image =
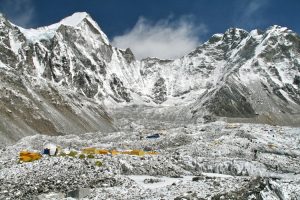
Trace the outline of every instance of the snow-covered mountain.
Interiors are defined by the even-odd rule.
[[[155,58],[148,58],[140,61],[136,60],[130,49],[122,50],[112,46],[107,37],[93,19],[86,13],[76,13],[53,25],[36,29],[26,29],[13,25],[4,16],[0,16],[0,69],[1,77],[0,88],[1,94],[0,133],[10,140],[14,140],[24,135],[35,133],[53,134],[78,133],[96,130],[115,129],[105,111],[121,110],[129,106],[133,109],[129,112],[135,112],[136,106],[152,108],[151,112],[139,109],[139,115],[157,118],[196,121],[210,120],[215,117],[224,117],[228,120],[288,125],[300,125],[300,38],[294,31],[278,26],[273,26],[265,31],[255,30],[250,32],[232,27],[223,34],[215,34],[206,42],[184,57],[174,60],[162,60]]]
[[[68,65],[69,61],[69,57],[63,57],[70,47],[68,47],[67,41],[62,41],[66,31],[74,31],[74,34],[78,34],[78,40],[85,43],[82,37],[86,35],[83,30],[90,31],[87,27],[90,23],[87,18],[79,18],[83,15],[76,14],[70,18],[67,18],[59,23],[48,27],[44,27],[36,30],[26,30],[12,24],[1,15],[0,18],[0,72],[1,76],[0,87],[1,96],[0,97],[0,131],[1,143],[6,143],[11,141],[15,141],[24,136],[39,133],[51,135],[56,135],[72,133],[77,134],[92,131],[112,131],[116,129],[112,124],[112,120],[107,114],[101,103],[95,98],[89,98],[91,95],[82,95],[77,91],[92,92],[93,88],[92,84],[89,85],[90,91],[83,80],[88,76],[81,72],[88,66],[79,62],[73,66]],[[97,32],[95,35],[97,43],[107,43],[104,37],[98,35],[96,26],[92,31]],[[74,87],[67,87],[65,79],[74,84]],[[75,28],[76,23],[81,23],[83,29]],[[82,57],[82,62],[89,62],[88,59]],[[70,74],[78,68],[80,69],[74,75]],[[73,38],[68,38],[69,42]],[[71,25],[75,25],[73,29]]]

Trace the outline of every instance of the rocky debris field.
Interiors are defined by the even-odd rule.
[[[0,199],[72,199],[80,197],[84,199],[220,199],[261,199],[272,200],[287,199],[291,200],[300,199],[300,129],[296,128],[251,124],[228,124],[224,122],[215,122],[206,124],[190,124],[183,127],[160,129],[161,130],[151,129],[143,130],[141,125],[124,132],[106,133],[88,133],[80,135],[54,136],[35,135],[23,138],[16,144],[0,149]],[[19,152],[24,149],[41,151],[44,145],[49,142],[54,143],[64,148],[79,150],[85,147],[94,147],[106,149],[126,150],[137,149],[158,151],[158,155],[135,156],[129,155],[97,155],[93,158],[82,158],[67,156],[45,156],[37,161],[26,163],[18,163]],[[156,139],[147,139],[146,136],[159,133],[160,137]]]

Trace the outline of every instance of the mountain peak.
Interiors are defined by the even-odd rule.
[[[84,19],[89,18],[90,18],[90,15],[88,13],[84,12],[77,12],[73,14],[72,15],[65,18],[61,20],[58,24],[62,24],[68,26],[76,26],[80,24]]]
[[[19,28],[20,30],[25,36],[28,40],[35,43],[36,42],[43,39],[47,40],[53,38],[57,29],[62,25],[74,27],[76,27],[85,19],[90,18],[90,21],[94,22],[93,21],[90,17],[88,13],[84,12],[76,12],[70,16],[63,19],[57,23],[55,23],[49,26],[40,27],[36,29],[27,29],[20,27]]]
[[[282,30],[283,29],[284,30],[288,28],[277,25],[273,25],[269,27],[268,30]]]
[[[267,32],[275,32],[281,34],[279,33],[290,32],[294,32],[286,27],[281,26],[277,25],[272,25],[274,26],[270,26],[266,31]]]
[[[270,26],[266,31],[266,33],[271,35],[274,36],[284,36],[288,34],[294,33],[295,34],[294,32],[286,27],[284,27],[277,25],[272,25],[274,26]]]
[[[63,19],[57,23],[51,25],[46,28],[51,29],[56,29],[62,25],[74,27],[76,27],[82,23],[85,19],[88,19],[89,21],[93,21],[89,14],[85,12],[77,12]]]
[[[102,36],[104,43],[109,44],[109,41],[107,37],[102,31],[98,24],[91,17],[88,13],[84,12],[77,12],[67,17],[56,23],[49,26],[40,27],[36,29],[25,29],[21,27],[18,27],[28,40],[34,43],[44,39],[44,40],[48,40],[52,38],[55,34],[58,28],[62,26],[67,26],[75,28],[80,28],[80,25],[82,25],[84,21],[88,21],[89,24],[93,26],[93,28],[97,30],[100,35]]]
[[[224,34],[224,35],[228,35],[235,36],[239,37],[247,35],[248,33],[246,30],[238,28],[229,28]]]

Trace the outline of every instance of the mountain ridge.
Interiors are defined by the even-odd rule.
[[[300,37],[294,32],[284,27],[273,25],[265,31],[255,30],[248,32],[242,29],[230,28],[223,34],[215,34],[210,39],[188,54],[175,60],[163,60],[156,58],[148,58],[141,60],[136,60],[134,55],[130,49],[122,50],[112,46],[101,29],[87,13],[76,13],[60,22],[42,29],[42,36],[34,30],[22,29],[12,24],[2,16],[0,20],[0,71],[3,77],[13,77],[17,73],[25,84],[16,89],[15,83],[18,79],[9,83],[2,83],[2,92],[5,84],[11,85],[10,91],[20,90],[38,107],[44,107],[43,112],[39,117],[46,120],[50,127],[42,129],[36,127],[24,135],[42,133],[68,134],[76,130],[80,133],[97,130],[113,130],[112,119],[116,118],[115,111],[125,110],[129,117],[133,112],[136,118],[148,118],[174,121],[203,122],[216,118],[227,120],[299,126],[300,100]],[[41,104],[45,101],[57,111],[57,116],[48,117],[46,106]],[[152,107],[152,111],[139,109],[139,114],[123,108],[132,106]],[[70,127],[66,128],[59,119],[62,112],[64,120],[68,121],[71,113],[73,122],[69,122]],[[82,121],[84,128],[79,129],[75,128],[78,118]],[[4,127],[2,135],[13,134]],[[5,107],[11,107],[12,102],[4,102]],[[32,129],[34,123],[29,122],[25,125]],[[89,104],[89,109],[85,110],[83,104]],[[99,119],[103,124],[99,126],[95,119]],[[35,101],[43,95],[41,102]],[[86,119],[87,113],[94,113]],[[34,112],[28,116],[35,116]],[[62,109],[61,105],[68,107]],[[20,115],[21,120],[25,117]],[[85,114],[80,116],[80,112]],[[15,120],[15,116],[10,117]]]

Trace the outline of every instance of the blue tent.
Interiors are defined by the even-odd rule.
[[[160,136],[157,132],[156,134],[150,135],[145,138],[148,138],[150,139],[155,138],[159,138]]]
[[[43,154],[50,155],[50,149],[47,149],[47,148],[43,150]]]

